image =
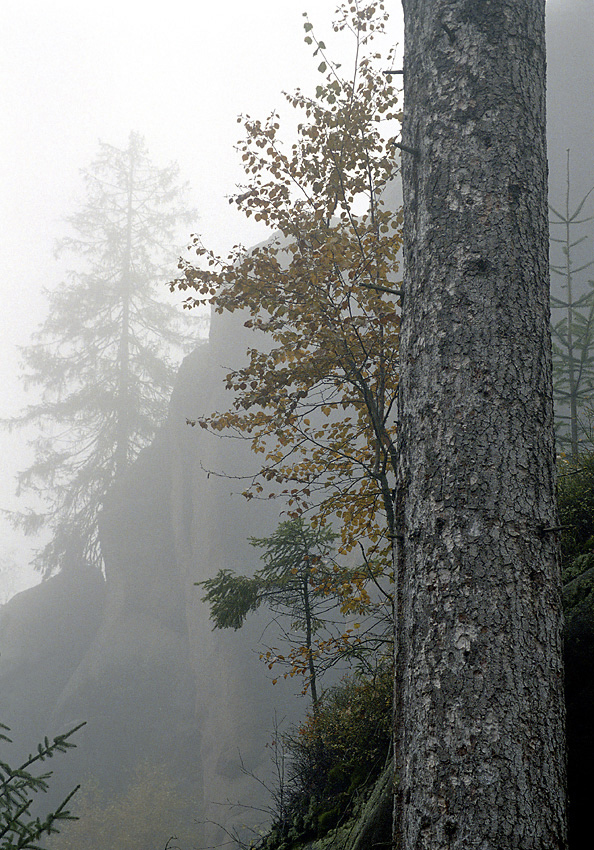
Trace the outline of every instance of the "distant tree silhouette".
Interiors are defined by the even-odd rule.
[[[584,442],[592,441],[592,403],[594,399],[594,279],[581,280],[580,273],[594,266],[594,258],[576,263],[574,249],[587,239],[588,234],[579,231],[581,226],[594,220],[582,210],[593,190],[589,190],[572,209],[570,202],[570,152],[567,150],[567,169],[565,202],[560,211],[550,205],[553,216],[550,223],[554,233],[559,233],[557,226],[562,226],[561,236],[551,236],[551,242],[559,244],[561,254],[556,263],[551,263],[551,272],[561,279],[561,297],[551,296],[551,306],[555,319],[552,326],[553,346],[554,391],[556,406],[557,441],[559,446],[570,453],[573,461],[577,461]]]
[[[179,170],[175,163],[161,169],[152,164],[141,136],[132,132],[125,150],[101,142],[98,157],[83,174],[88,197],[78,212],[68,219],[73,235],[59,242],[58,253],[68,252],[77,258],[77,264],[60,287],[48,293],[49,313],[30,345],[23,350],[24,384],[42,389],[41,400],[7,423],[9,427],[35,425],[41,430],[32,442],[35,460],[18,477],[18,493],[29,491],[40,496],[47,509],[14,514],[12,520],[28,534],[48,526],[52,537],[37,556],[36,565],[46,575],[60,568],[65,554],[75,548],[81,557],[99,568],[101,560],[97,535],[97,516],[104,493],[115,475],[121,474],[153,436],[157,424],[163,419],[179,355],[191,340],[181,310],[159,298],[176,260],[175,231],[196,219],[187,202],[187,184],[179,183]]]

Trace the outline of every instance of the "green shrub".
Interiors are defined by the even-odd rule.
[[[317,706],[295,730],[284,737],[285,745],[290,761],[288,782],[284,797],[286,804],[275,825],[275,834],[279,839],[319,837],[348,819],[361,795],[379,776],[390,754],[393,681],[392,667],[386,663],[372,678],[353,673],[323,696]],[[266,846],[278,848],[277,842]]]

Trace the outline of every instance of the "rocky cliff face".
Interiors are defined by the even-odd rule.
[[[221,377],[245,349],[245,333],[240,322],[221,326],[215,321],[210,342],[202,344],[183,362],[172,397],[169,419],[124,477],[114,483],[106,497],[99,525],[106,566],[106,579],[80,563],[14,598],[3,609],[0,624],[0,657],[1,719],[15,729],[20,747],[30,749],[40,736],[59,734],[82,719],[87,721],[76,750],[57,765],[56,796],[73,783],[90,776],[109,792],[121,793],[138,762],[145,758],[166,764],[195,802],[191,820],[207,822],[196,834],[198,846],[211,846],[221,835],[209,822],[241,823],[261,820],[263,816],[219,805],[227,802],[261,806],[267,796],[249,772],[265,777],[270,771],[268,748],[276,710],[279,720],[306,707],[289,697],[289,687],[272,687],[255,651],[267,620],[255,618],[238,633],[212,632],[207,610],[194,583],[224,567],[247,572],[256,566],[257,555],[247,543],[246,536],[271,534],[278,522],[278,508],[273,502],[247,502],[238,494],[252,464],[247,443],[216,438],[185,421],[228,404]]]

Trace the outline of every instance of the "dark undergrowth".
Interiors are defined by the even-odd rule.
[[[322,697],[315,713],[310,713],[305,721],[283,738],[287,770],[285,786],[277,796],[278,814],[269,833],[258,846],[260,850],[287,850],[295,845],[324,835],[347,821],[378,778],[390,757],[393,678],[391,666],[385,662],[374,676],[350,675]]]

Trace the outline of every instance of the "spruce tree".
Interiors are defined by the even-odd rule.
[[[332,662],[320,658],[325,646],[333,640],[316,640],[316,634],[321,628],[328,632],[335,621],[327,619],[330,612],[337,613],[338,605],[337,587],[339,571],[331,555],[336,536],[328,526],[319,525],[315,528],[300,518],[280,523],[273,535],[267,538],[250,538],[251,545],[261,549],[264,566],[251,577],[236,574],[228,570],[220,570],[215,577],[196,583],[207,591],[202,600],[210,604],[210,615],[215,628],[241,628],[248,614],[264,604],[279,618],[289,617],[289,628],[283,627],[284,639],[290,648],[286,655],[271,649],[259,655],[271,670],[277,662],[291,670],[283,676],[303,675],[306,681],[304,692],[309,690],[315,712],[319,698],[318,691],[319,673]]]
[[[72,234],[58,244],[58,253],[72,255],[77,261],[61,286],[47,293],[48,315],[22,355],[25,387],[41,388],[41,398],[8,423],[10,427],[35,425],[39,430],[32,444],[35,456],[30,466],[18,476],[18,493],[35,493],[45,508],[14,515],[14,522],[30,534],[49,526],[50,540],[37,555],[37,567],[47,574],[59,569],[66,557],[102,566],[97,536],[97,518],[103,496],[114,476],[121,475],[152,437],[159,422],[163,419],[180,353],[191,342],[181,309],[165,300],[166,284],[176,263],[175,235],[196,218],[187,201],[188,185],[180,183],[177,164],[158,169],[150,160],[143,138],[133,131],[124,150],[101,142],[97,158],[83,175],[87,199],[68,221]]]
[[[36,816],[30,813],[37,794],[47,792],[52,772],[47,770],[41,774],[31,772],[31,768],[36,768],[58,753],[62,753],[75,746],[69,739],[86,723],[82,722],[66,733],[55,737],[51,743],[47,737],[38,745],[36,754],[30,754],[24,762],[15,768],[0,757],[0,838],[2,850],[43,850],[39,842],[44,837],[60,832],[60,828],[65,822],[77,819],[67,807],[80,786],[76,786],[54,810],[42,816]],[[5,733],[9,731],[8,727],[0,722],[0,741],[3,745],[12,741]]]
[[[561,236],[551,236],[551,242],[560,246],[562,256],[551,263],[551,272],[561,279],[561,296],[551,296],[553,345],[553,371],[556,412],[557,445],[571,454],[572,461],[577,462],[584,441],[591,441],[592,415],[591,407],[594,394],[594,280],[589,279],[584,283],[580,274],[594,265],[594,258],[576,263],[575,249],[587,240],[588,234],[581,232],[581,226],[592,221],[594,217],[587,215],[582,211],[592,192],[588,191],[572,210],[570,199],[570,151],[567,152],[566,196],[561,211],[550,205],[552,216],[551,223],[553,233],[558,233],[557,225],[562,227]]]

